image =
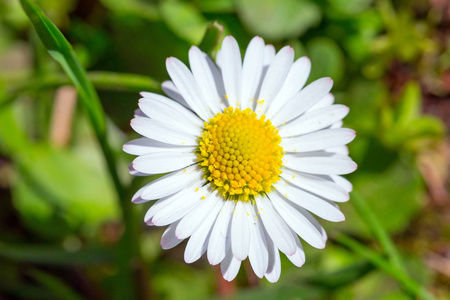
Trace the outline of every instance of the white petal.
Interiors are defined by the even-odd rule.
[[[313,247],[321,249],[325,247],[325,243],[320,232],[316,228],[305,216],[295,209],[285,200],[281,196],[278,192],[273,192],[269,195],[275,208],[292,230]]]
[[[214,191],[211,195],[208,190],[203,189],[203,195],[204,199],[202,199],[200,204],[192,211],[182,218],[179,224],[176,229],[176,234],[177,238],[182,239],[191,236],[204,220],[209,213],[213,208],[218,201],[212,201],[209,197],[217,197],[217,191]]]
[[[264,49],[264,56],[263,67],[261,76],[259,84],[257,90],[255,94],[254,101],[250,103],[249,107],[253,109],[252,110],[256,111],[257,100],[259,99],[259,95],[262,87],[262,84],[266,75],[270,65],[272,62],[274,58],[276,53],[275,49],[273,45],[266,45]]]
[[[296,242],[297,248],[297,250],[295,254],[291,256],[287,256],[287,257],[295,266],[300,267],[304,264],[305,260],[305,254],[302,246],[300,241],[298,237],[294,232],[293,234],[294,238]]]
[[[203,99],[198,86],[192,74],[188,68],[179,60],[173,57],[171,57],[166,60],[166,67],[169,74],[171,78],[178,90],[189,105],[199,117],[206,121],[213,116],[213,114],[210,109],[203,100]]]
[[[190,152],[185,153],[169,152],[157,152],[139,156],[133,160],[133,166],[137,171],[150,174],[158,174],[170,172],[178,170],[184,168],[193,164],[198,160],[197,154]]]
[[[160,199],[153,204],[147,212],[144,219],[147,224],[150,220],[153,225],[163,226],[175,222],[181,218],[201,200],[198,192],[206,181],[204,179],[200,179],[191,186],[172,195]]]
[[[278,250],[274,243],[267,232],[265,230],[266,243],[267,243],[269,259],[268,265],[268,269],[264,275],[269,282],[274,283],[278,281],[281,273],[281,266],[280,255]]]
[[[202,177],[203,173],[201,169],[199,169],[197,165],[194,165],[181,170],[170,173],[151,182],[145,186],[141,196],[144,199],[157,199],[168,196],[177,192],[193,184],[198,181]]]
[[[264,49],[264,61],[263,63],[265,68],[267,73],[267,69],[272,62],[275,56],[276,52],[275,47],[272,45],[266,45]]]
[[[164,93],[168,95],[171,98],[176,101],[180,104],[186,107],[190,107],[186,101],[180,93],[172,81],[168,80],[163,82],[161,86]],[[142,97],[146,97],[146,93],[141,93]]]
[[[341,128],[343,125],[343,121],[341,120],[342,121],[338,121],[334,123],[329,127],[331,128]]]
[[[283,138],[280,144],[285,152],[308,152],[320,150],[324,150],[330,148],[345,145],[349,143],[355,138],[356,134],[354,130],[346,128],[339,128],[335,129],[326,129],[291,138]]]
[[[219,104],[222,100],[223,95],[218,95],[218,89],[216,86],[216,82],[212,73],[212,69],[216,67],[215,66],[208,56],[198,48],[194,46],[192,46],[189,52],[189,61],[192,72],[196,82],[202,93],[204,100],[211,109],[214,114],[218,114],[217,113],[222,110]]]
[[[208,240],[213,226],[219,212],[223,206],[224,202],[216,193],[216,197],[212,196],[208,198],[208,201],[214,201],[216,204],[208,214],[198,228],[192,235],[189,240],[186,247],[184,257],[186,263],[191,263],[197,261],[205,252],[207,248],[208,244]]]
[[[250,231],[251,235],[250,241],[249,254],[248,253],[250,263],[256,275],[260,278],[262,278],[266,272],[268,267],[268,251],[265,236],[260,219],[255,212],[254,207],[251,211],[250,227]]]
[[[332,205],[327,201],[319,197],[309,193],[299,188],[294,185],[291,185],[283,179],[282,179],[274,185],[278,192],[286,198],[320,217],[329,221],[336,222],[344,221],[345,217],[339,209]]]
[[[229,251],[226,256],[225,259],[221,262],[220,266],[223,278],[228,281],[232,281],[235,278],[239,271],[241,265],[241,261],[240,261],[233,256],[232,251]]]
[[[309,58],[305,57],[301,57],[295,61],[290,69],[288,74],[282,87],[277,95],[268,108],[265,116],[269,119],[273,116],[273,114],[279,111],[288,101],[290,99],[301,90],[306,82],[310,72],[311,66],[311,62]]]
[[[133,195],[133,196],[131,201],[136,204],[139,204],[144,203],[150,201],[145,199],[141,198],[143,190],[147,187],[145,186],[141,188]]]
[[[194,186],[187,189],[185,193],[179,195],[169,203],[157,211],[152,218],[152,223],[157,226],[165,226],[179,220],[197,209],[202,202],[202,196],[206,197],[209,193],[206,187],[198,188],[198,184],[195,184]],[[180,237],[183,239],[187,237]]]
[[[210,264],[215,265],[221,262],[225,257],[230,248],[231,242],[231,221],[235,205],[235,201],[226,201],[222,209],[219,213],[213,229],[209,240],[207,257]]]
[[[328,237],[327,236],[326,232],[319,222],[316,219],[312,214],[305,209],[298,205],[292,202],[289,202],[290,205],[308,219],[308,220],[317,230],[322,235],[322,239],[326,242]]]
[[[224,40],[222,45],[221,52],[221,62],[222,74],[226,93],[229,105],[232,107],[238,107],[237,104],[240,100],[239,98],[240,96],[242,77],[242,62],[239,47],[235,39],[231,36],[227,36]]]
[[[352,191],[353,190],[353,186],[350,181],[349,181],[345,178],[341,176],[337,175],[330,175],[330,178],[336,183],[347,191],[348,193]]]
[[[337,154],[349,155],[349,150],[347,146],[336,146],[338,147],[329,148],[325,149],[326,152],[339,153]]]
[[[222,64],[222,53],[221,49],[218,49],[216,55],[216,64],[219,70],[220,69],[221,71],[222,66],[221,68]]]
[[[143,108],[141,108],[150,118],[158,120],[164,122],[170,122],[167,120],[176,119],[180,119],[184,122],[195,125],[200,128],[203,128],[204,125],[202,120],[189,109],[178,103],[174,101],[169,98],[156,94],[148,93],[145,98],[140,99],[140,102],[142,102]],[[152,110],[157,110],[156,112],[152,112]],[[163,115],[158,117],[158,114]]]
[[[347,174],[351,173],[356,170],[357,166],[349,157],[341,155],[336,154],[335,156],[325,157],[321,156],[301,157],[296,157],[292,155],[286,154],[284,157],[284,165],[287,167],[297,171],[314,174],[333,175],[338,175]]]
[[[335,99],[334,95],[330,93],[329,93],[326,95],[319,101],[308,109],[307,112],[309,112],[326,107],[330,106],[334,103]]]
[[[250,227],[251,211],[252,207],[250,203],[241,201],[237,201],[234,212],[231,227],[231,247],[234,257],[241,261],[245,259],[248,255],[250,244]]]
[[[277,53],[269,67],[263,81],[258,99],[259,100],[256,108],[256,112],[266,113],[267,108],[278,93],[283,85],[294,59],[294,53],[293,48],[289,46],[286,46]]]
[[[296,249],[295,242],[289,228],[283,220],[274,209],[269,199],[263,197],[259,197],[255,200],[258,210],[258,212],[261,218],[265,228],[270,237],[273,241],[278,249],[284,253],[288,255],[294,254]]]
[[[271,119],[272,123],[276,126],[286,123],[294,119],[304,113],[308,109],[323,98],[331,89],[333,82],[331,78],[322,78],[313,82],[307,86],[289,100],[284,107],[281,108],[279,112],[274,115]]]
[[[153,174],[143,173],[136,170],[135,169],[132,164],[133,163],[130,163],[128,168],[129,170],[130,175],[135,176],[148,176]]]
[[[148,138],[156,140],[165,143],[183,146],[197,146],[198,142],[197,141],[198,137],[188,134],[177,128],[173,126],[148,118],[139,117],[131,120],[131,127],[138,133]]]
[[[282,173],[280,176],[289,182],[301,188],[311,192],[327,199],[338,202],[344,202],[349,200],[349,195],[347,191],[343,188],[331,180],[327,180],[321,177],[317,176],[294,171],[284,168]]]
[[[249,44],[245,53],[242,70],[242,87],[240,101],[241,107],[243,110],[247,108],[252,108],[251,102],[252,98],[255,102],[256,92],[261,80],[261,76],[263,68],[264,54],[264,40],[259,37],[254,37]]]
[[[134,117],[146,117],[146,116],[140,109],[136,109],[134,112]]]
[[[294,136],[308,133],[325,128],[340,120],[346,116],[349,112],[349,108],[343,105],[333,105],[306,113],[289,123],[280,127],[279,130],[279,135],[282,137]]]
[[[182,242],[184,240],[180,239],[177,239],[175,235],[175,231],[176,227],[178,224],[178,222],[174,222],[176,223],[173,223],[166,229],[161,238],[160,244],[161,244],[162,249],[167,250],[172,248],[176,246]]]
[[[129,154],[136,155],[142,155],[150,153],[165,151],[172,151],[176,152],[183,151],[184,146],[180,146],[176,145],[163,143],[159,141],[154,140],[144,137],[127,142],[123,147],[123,151]]]

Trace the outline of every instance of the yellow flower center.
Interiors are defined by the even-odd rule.
[[[229,107],[204,124],[205,128],[199,143],[199,159],[207,179],[213,187],[219,190],[225,199],[248,201],[253,200],[256,195],[270,192],[273,184],[279,180],[280,168],[282,164],[283,150],[280,145],[281,139],[276,128],[271,124],[270,120],[266,120],[264,115],[258,119],[256,113],[249,109],[242,111],[237,108]]]

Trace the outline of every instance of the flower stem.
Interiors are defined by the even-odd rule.
[[[407,272],[402,259],[396,247],[386,231],[379,221],[375,215],[361,197],[356,193],[352,191],[351,202],[355,209],[370,230],[374,236],[379,242],[383,250],[386,254],[393,265],[398,269],[407,274]]]
[[[390,275],[395,279],[402,285],[404,289],[413,295],[422,299],[429,300],[433,300],[436,298],[431,294],[422,286],[409,277],[404,271],[386,261],[383,257],[374,251],[367,247],[361,244],[355,240],[345,235],[339,235],[334,241],[349,249],[360,256],[370,261],[374,265],[385,272]]]

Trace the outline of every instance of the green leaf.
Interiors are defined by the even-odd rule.
[[[355,15],[361,13],[370,6],[373,1],[374,3],[374,0],[354,0],[350,1],[346,0],[328,0],[330,6],[334,9],[341,15]]]
[[[431,116],[424,116],[415,120],[409,124],[407,128],[402,132],[404,136],[406,136],[405,144],[405,148],[415,151],[422,149],[431,147],[442,141],[445,136],[446,129],[443,121],[435,117]]]
[[[419,211],[423,202],[424,186],[419,171],[412,166],[406,165],[395,158],[390,158],[388,152],[382,153],[380,149],[369,146],[365,155],[368,160],[372,160],[378,165],[382,164],[387,166],[387,169],[374,170],[370,170],[368,164],[364,162],[360,164],[360,169],[355,176],[351,178],[355,190],[370,208],[374,214],[383,218],[383,226],[389,233],[393,234],[401,232],[407,227]],[[368,231],[362,220],[357,216],[355,211],[349,205],[345,205],[341,207],[346,217],[346,222],[335,225],[344,231],[361,236],[368,237]],[[380,153],[376,156],[377,151]]]
[[[311,1],[303,0],[286,0],[282,1],[274,0],[242,0],[236,2],[238,15],[245,25],[255,34],[259,35],[272,41],[279,41],[288,38],[293,38],[302,35],[305,31],[314,26],[318,25],[321,19],[321,12],[320,7]]]
[[[343,235],[340,235],[334,240],[349,249],[357,255],[368,260],[377,267],[385,272],[390,275],[400,283],[405,290],[418,297],[422,299],[431,300],[435,299],[433,295],[432,295],[422,286],[409,277],[406,273],[392,265],[387,262],[383,257],[373,250],[361,244],[357,241],[347,236]]]
[[[302,285],[297,285],[295,286],[278,286],[270,288],[244,289],[240,290],[238,294],[232,297],[233,300],[262,300],[260,299],[269,300],[290,299],[294,300],[301,299],[326,299],[322,298],[327,294],[325,290],[317,287],[313,287]],[[212,300],[229,299],[225,297],[217,297]]]
[[[13,106],[9,105],[13,102],[6,96],[6,90],[5,92],[2,86],[3,82],[0,81],[0,151],[3,153],[14,153],[22,149],[26,149],[29,147],[29,143],[28,138],[23,130],[19,127],[17,123],[17,119],[14,113]]]
[[[397,112],[398,117],[397,118],[396,125],[402,127],[406,127],[409,123],[415,119],[420,115],[422,104],[422,93],[420,87],[418,83],[413,81],[409,81],[405,86],[399,99],[400,103]]]
[[[71,46],[59,30],[42,11],[42,10],[31,1],[27,0],[20,0],[23,8],[29,18],[39,37],[50,54],[62,67],[66,73],[73,82],[80,94],[83,103],[87,110],[94,128],[99,135],[104,135],[106,131],[106,122],[104,113],[99,99],[91,83],[87,80],[85,72],[78,60]]]
[[[235,0],[213,0],[215,1],[207,0],[195,0],[195,2],[200,8],[202,12],[215,13],[230,13],[234,12],[235,5]]]
[[[161,92],[161,83],[151,77],[142,75],[134,74],[96,71],[87,72],[87,77],[97,89],[101,90],[124,91],[133,91],[137,92],[146,91]],[[64,74],[50,74],[52,75],[41,76],[29,79],[22,79],[17,83],[10,83],[5,100],[0,103],[0,110],[14,102],[15,99],[22,93],[38,91],[48,89],[54,89],[64,85],[68,85],[73,82]]]
[[[13,197],[15,206],[24,218],[25,224],[32,225],[30,229],[36,232],[36,229],[45,230],[44,235],[50,230],[59,230],[61,226],[51,226],[59,221],[53,217],[55,213],[61,215],[60,219],[72,228],[80,227],[88,231],[94,230],[98,225],[110,220],[117,219],[119,215],[116,196],[104,168],[101,163],[101,155],[93,144],[78,145],[76,152],[63,149],[58,150],[45,146],[34,145],[26,150],[16,154],[15,161],[19,165],[20,178],[13,187]],[[52,235],[59,232],[48,232]]]
[[[363,262],[359,262],[334,272],[317,275],[307,279],[309,283],[319,286],[323,288],[334,289],[346,286],[358,280],[362,277],[369,273],[374,269],[373,265],[365,261]]]
[[[55,276],[50,273],[38,270],[31,270],[30,275],[38,282],[48,290],[52,292],[57,298],[67,300],[82,300],[83,298],[77,293],[61,279]]]
[[[173,32],[180,38],[187,41],[192,45],[196,45],[201,41],[207,25],[207,21],[196,7],[189,3],[176,1],[162,1],[159,7],[162,19]]]
[[[307,43],[307,51],[311,60],[312,69],[311,70],[310,81],[323,77],[331,77],[336,83],[340,81],[342,77],[345,72],[345,60],[342,51],[335,41],[329,38],[324,37],[322,38],[316,38]]]
[[[101,264],[112,263],[114,256],[112,249],[102,248],[91,248],[81,249],[75,252],[69,252],[59,247],[46,245],[14,244],[8,244],[0,242],[0,257],[19,262],[26,262],[38,264],[42,264],[60,266],[72,266],[77,265],[90,266],[94,264]]]
[[[159,20],[160,19],[157,7],[153,4],[146,2],[135,0],[129,0],[125,1],[121,0],[99,0],[103,5],[113,11],[120,14],[127,14],[134,15],[153,21]]]
[[[218,22],[214,22],[208,26],[203,38],[199,45],[199,47],[202,51],[206,53],[212,57],[220,43],[222,39],[224,29],[222,25],[221,26]]]
[[[408,135],[412,138],[442,138],[445,133],[445,126],[443,122],[438,118],[431,116],[423,116],[418,119],[410,123],[408,129]]]
[[[152,278],[152,283],[155,290],[160,295],[159,299],[188,300],[195,300],[204,298],[204,296],[208,294],[213,283],[214,274],[213,269],[209,268],[205,270],[199,270],[187,265],[182,262],[166,261],[159,259],[152,264],[151,268],[157,276]]]

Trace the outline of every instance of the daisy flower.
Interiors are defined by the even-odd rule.
[[[280,250],[298,268],[305,263],[305,255],[300,238],[315,248],[324,248],[328,236],[313,215],[335,223],[346,219],[335,203],[348,201],[352,185],[340,175],[353,172],[357,166],[349,157],[346,145],[355,138],[355,131],[342,127],[342,120],[349,110],[345,105],[333,104],[334,98],[330,92],[333,82],[330,78],[321,78],[305,86],[312,65],[306,56],[294,61],[294,50],[287,45],[277,53],[272,45],[266,45],[261,37],[251,39],[242,61],[238,44],[232,36],[226,36],[214,62],[194,45],[189,52],[189,68],[176,58],[169,57],[165,63],[171,80],[163,83],[162,88],[168,97],[144,91],[131,126],[142,137],[124,144],[124,151],[137,156],[129,167],[132,175],[166,174],[141,188],[132,199],[135,204],[156,200],[145,215],[145,223],[150,226],[168,226],[161,238],[162,249],[170,249],[189,237],[183,257],[188,264],[197,261],[206,251],[209,264],[220,266],[224,279],[231,281],[236,277],[242,261],[248,258],[256,276],[275,282],[280,278]]]

